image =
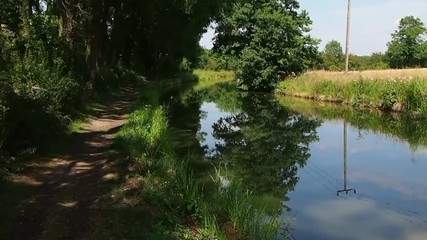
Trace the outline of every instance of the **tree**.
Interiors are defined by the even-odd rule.
[[[366,66],[366,70],[371,69],[385,69],[389,68],[385,54],[380,52],[373,52],[367,61]]]
[[[223,13],[217,23],[214,51],[234,58],[238,61],[237,76],[240,87],[246,90],[265,91],[272,90],[277,82],[281,78],[300,73],[312,66],[317,58],[317,41],[307,35],[311,22],[306,11],[299,11],[299,3],[295,0],[253,0],[247,1],[239,0],[229,9]]]
[[[401,68],[422,66],[426,66],[426,61],[427,56],[424,51],[425,45],[426,44],[425,37],[427,33],[427,30],[422,21],[418,18],[412,16],[408,16],[400,20],[398,29],[392,35],[392,40],[388,44],[388,49],[386,53],[389,63],[392,68]]]
[[[338,41],[334,40],[332,40],[325,45],[325,48],[322,55],[323,57],[323,68],[326,70],[330,70],[334,71],[343,70],[344,66],[344,57],[343,50],[341,45]]]
[[[96,91],[106,89],[128,78],[123,76],[135,76],[129,69],[152,78],[175,74],[179,70],[184,58],[191,62],[195,62],[200,51],[198,45],[200,37],[219,12],[222,7],[232,2],[228,0],[94,0],[69,0],[65,1],[53,0],[2,0],[0,7],[0,148],[5,147],[11,153],[19,148],[36,147],[40,138],[48,139],[48,135],[57,134],[69,121],[69,116],[83,103],[85,99]]]

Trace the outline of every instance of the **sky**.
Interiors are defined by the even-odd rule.
[[[397,28],[400,19],[406,16],[412,15],[420,18],[427,26],[427,0],[352,0],[351,28],[350,43],[350,52],[359,55],[369,55],[374,52],[385,52],[387,48],[387,44],[391,39],[391,35]],[[299,0],[301,9],[307,10],[313,22],[311,34],[313,37],[321,40],[320,50],[323,50],[325,44],[331,40],[335,40],[339,41],[344,49],[345,43],[347,0]],[[208,48],[212,47],[212,39],[215,33],[211,28],[201,39],[201,45]]]

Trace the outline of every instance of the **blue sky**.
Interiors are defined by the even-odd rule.
[[[384,52],[387,48],[386,43],[391,40],[391,35],[397,28],[399,20],[405,16],[412,15],[421,18],[423,22],[427,25],[427,0],[352,0],[352,20],[350,50],[353,54],[362,55],[368,55],[374,52]],[[327,42],[333,39],[338,40],[344,48],[345,40],[346,14],[347,8],[347,0],[300,0],[301,9],[307,10],[313,22],[311,34],[314,37],[322,40],[320,47],[321,50]],[[201,45],[207,47],[212,47],[211,40],[213,36],[213,31],[209,30],[203,37],[201,41]]]

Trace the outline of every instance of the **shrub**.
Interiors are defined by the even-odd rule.
[[[7,74],[8,79],[3,81],[3,86],[7,86],[8,94],[4,95],[1,101],[3,106],[2,115],[2,127],[5,129],[1,135],[4,142],[4,147],[13,152],[23,148],[40,146],[40,139],[46,140],[64,130],[66,125],[69,121],[68,113],[73,112],[79,92],[79,84],[65,72],[62,61],[58,59],[54,59],[52,63],[48,57],[49,53],[45,49],[42,42],[34,40],[27,43],[27,47],[22,57],[13,56],[13,67]]]

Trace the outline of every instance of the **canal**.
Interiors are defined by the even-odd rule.
[[[422,120],[409,117],[366,110],[357,111],[352,108],[268,95],[240,92],[232,83],[222,83],[209,86],[185,86],[162,88],[175,136],[175,147],[181,154],[191,155],[199,169],[201,178],[209,178],[207,169],[221,168],[225,178],[239,178],[247,188],[253,192],[255,201],[260,201],[271,207],[272,212],[278,212],[286,219],[287,225],[283,227],[290,230],[294,239],[332,240],[337,239],[427,239],[427,124]]]

